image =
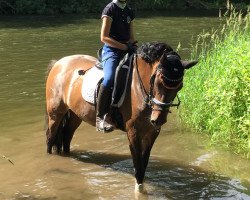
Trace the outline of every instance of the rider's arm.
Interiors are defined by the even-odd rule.
[[[133,21],[131,21],[130,24],[130,38],[129,42],[134,43],[135,41],[134,34],[134,30]]]
[[[109,36],[110,31],[112,22],[112,19],[110,17],[104,16],[102,19],[101,35],[100,37],[102,42],[108,44],[109,46],[123,50],[127,50],[127,45],[125,44],[123,44],[115,40]]]

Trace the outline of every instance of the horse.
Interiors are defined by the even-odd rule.
[[[150,42],[141,45],[133,56],[133,60],[131,63],[131,72],[124,101],[122,105],[117,110],[121,115],[124,126],[121,130],[127,132],[127,136],[128,140],[134,168],[134,175],[136,180],[135,189],[140,192],[143,191],[143,182],[152,147],[160,132],[162,125],[166,123],[168,114],[171,106],[178,106],[180,102],[176,104],[173,101],[183,86],[184,71],[195,65],[199,61],[183,61],[180,57],[168,44],[159,42]],[[51,154],[53,149],[59,154],[61,153],[70,154],[70,144],[73,137],[74,133],[81,123],[83,121],[91,125],[95,126],[96,115],[95,104],[87,102],[82,96],[81,92],[83,80],[89,69],[96,65],[99,62],[97,58],[87,55],[70,55],[62,58],[51,65],[48,70],[46,85],[46,100],[47,128],[46,132],[47,140],[47,153]],[[86,73],[80,77],[78,72],[83,69]],[[115,123],[112,124],[117,127]]]

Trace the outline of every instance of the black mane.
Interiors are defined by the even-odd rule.
[[[151,63],[153,63],[154,62],[160,58],[164,51],[165,49],[167,53],[173,51],[173,50],[169,45],[165,43],[153,42],[143,43],[137,50],[137,52],[146,62]]]

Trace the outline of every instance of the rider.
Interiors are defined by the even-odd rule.
[[[105,121],[105,115],[108,113],[111,102],[112,95],[112,91],[114,82],[115,71],[117,67],[122,56],[127,52],[133,52],[136,48],[133,30],[133,20],[135,17],[133,12],[127,5],[126,0],[114,0],[104,7],[102,14],[102,21],[101,34],[100,36],[101,40],[104,44],[102,52],[102,60],[104,75],[104,79],[100,87],[97,104],[96,123],[96,129],[99,131],[108,132],[113,130],[113,126]]]

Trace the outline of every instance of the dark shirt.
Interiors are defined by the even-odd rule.
[[[115,3],[111,2],[105,7],[102,13],[102,17],[105,16],[112,18],[112,22],[109,36],[114,39],[121,42],[125,42],[129,40],[130,38],[130,25],[131,21],[135,18],[134,13],[131,9],[127,6],[123,9],[117,6]]]

